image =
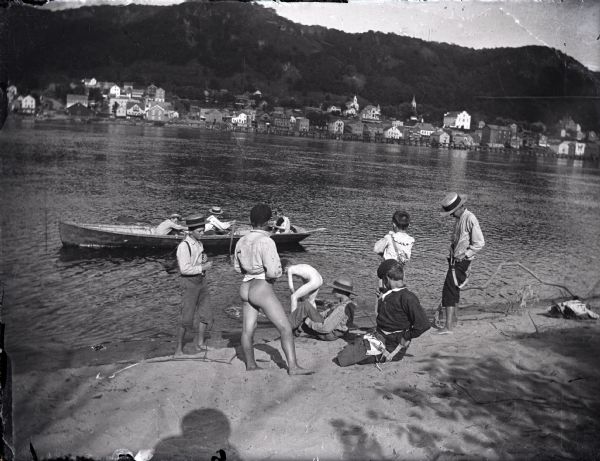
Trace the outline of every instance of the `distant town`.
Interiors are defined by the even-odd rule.
[[[143,86],[130,82],[117,83],[85,78],[79,82],[69,84],[67,88],[51,83],[45,92],[20,94],[15,84],[8,87],[9,112],[18,116],[41,118],[60,118],[91,122],[105,120],[122,121],[126,123],[174,124],[195,126],[206,129],[240,131],[370,142],[394,143],[463,149],[515,150],[564,157],[598,159],[600,155],[598,136],[594,131],[584,132],[579,124],[567,114],[554,126],[547,127],[541,123],[534,124],[536,129],[526,130],[515,123],[504,125],[487,123],[483,120],[474,121],[466,108],[449,108],[441,120],[426,120],[421,116],[415,96],[411,102],[411,114],[404,120],[383,117],[379,105],[368,104],[361,108],[356,94],[340,106],[323,102],[320,107],[286,107],[274,105],[260,90],[233,95],[227,90],[204,90],[204,100],[191,100],[168,96],[164,89],[156,85]]]

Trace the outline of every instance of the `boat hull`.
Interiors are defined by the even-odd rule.
[[[68,247],[99,248],[174,248],[184,239],[183,235],[167,235],[161,236],[152,234],[149,226],[120,226],[114,225],[80,224],[72,222],[60,222],[59,226],[60,236],[63,246]],[[218,251],[229,250],[247,231],[235,232],[233,237],[229,235],[204,235],[201,240],[205,249],[209,251]],[[315,232],[324,230],[323,228],[307,230],[296,226],[297,232],[284,234],[272,234],[271,236],[278,246],[292,245],[297,244]]]

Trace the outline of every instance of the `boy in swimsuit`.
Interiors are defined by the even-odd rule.
[[[292,328],[282,306],[273,289],[273,284],[282,274],[281,264],[275,243],[270,237],[269,222],[272,216],[272,210],[266,205],[260,204],[253,207],[250,213],[252,230],[237,242],[234,254],[234,266],[236,271],[244,275],[240,293],[243,303],[243,327],[241,340],[247,371],[259,369],[255,360],[253,346],[253,337],[257,326],[258,310],[262,310],[267,317],[279,331],[282,348],[287,360],[289,375],[311,374],[314,372],[302,368],[297,364],[293,333]]]

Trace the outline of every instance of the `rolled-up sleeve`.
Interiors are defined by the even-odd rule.
[[[239,244],[239,240],[236,244],[234,252],[234,268],[236,272],[241,273],[242,273],[241,267],[240,265],[238,248]]]
[[[485,241],[478,221],[475,215],[471,215],[469,220],[467,224],[469,230],[470,238],[470,242],[465,254],[466,258],[471,258],[484,247]]]
[[[389,242],[389,238],[387,234],[386,236],[377,241],[374,246],[374,252],[378,254],[383,254]]]
[[[279,278],[282,274],[281,262],[277,251],[275,242],[270,238],[265,238],[260,241],[262,261],[265,272],[265,277],[268,279],[274,279]]]

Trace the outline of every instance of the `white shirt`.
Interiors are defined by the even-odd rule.
[[[202,262],[203,247],[202,243],[198,241],[190,235],[188,234],[182,242],[178,246],[176,254],[180,272],[183,275],[197,275],[203,273]]]
[[[483,235],[478,221],[474,214],[466,208],[455,224],[454,230],[451,239],[452,244],[451,249],[455,258],[460,259],[465,258],[469,260],[474,259],[476,253],[480,251],[484,247],[485,243]]]
[[[206,231],[215,230],[225,231],[227,230],[231,227],[231,223],[229,222],[221,222],[219,219],[212,215],[210,215],[206,220],[205,229],[204,229],[206,233]]]
[[[374,248],[374,253],[383,254],[383,259],[392,259],[400,261],[404,263],[410,260],[412,249],[415,239],[403,231],[393,232],[390,231],[386,236],[376,242]]]

